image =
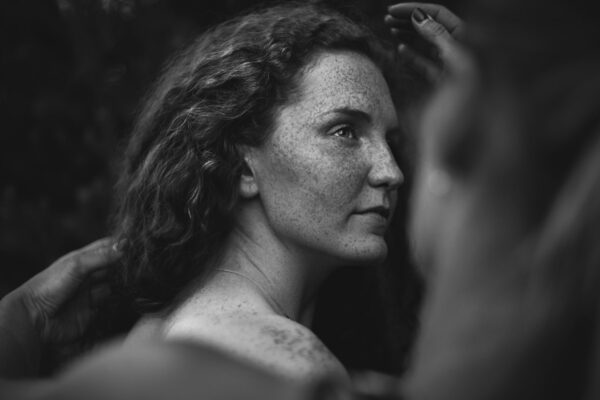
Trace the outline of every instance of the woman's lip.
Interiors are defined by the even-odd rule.
[[[374,206],[376,207],[372,207],[364,209],[358,211],[357,214],[365,214],[372,213],[377,214],[381,216],[385,219],[387,220],[389,218],[390,214],[390,209],[386,207],[382,206]]]
[[[383,236],[386,232],[388,228],[390,221],[389,215],[390,215],[388,210],[384,208],[372,208],[370,209],[362,210],[359,212],[354,213],[360,220],[363,227],[367,229],[371,232],[379,236]]]

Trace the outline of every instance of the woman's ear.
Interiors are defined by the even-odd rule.
[[[258,195],[258,186],[256,180],[255,173],[252,164],[252,160],[251,156],[245,155],[242,168],[242,172],[240,176],[239,188],[240,194],[243,198],[249,199],[254,197]]]

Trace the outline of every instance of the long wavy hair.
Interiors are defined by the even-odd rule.
[[[172,59],[142,108],[127,146],[117,190],[116,207],[114,215],[114,235],[121,244],[123,255],[120,268],[116,269],[116,288],[138,314],[157,311],[168,305],[189,280],[202,274],[207,262],[217,255],[232,227],[231,212],[238,198],[238,182],[243,164],[239,146],[259,146],[269,134],[276,110],[293,95],[298,76],[314,54],[321,51],[348,50],[363,54],[375,62],[388,78],[392,61],[387,50],[367,27],[322,4],[291,2],[256,10],[218,25],[204,33],[186,49]],[[399,108],[408,103],[414,78],[409,72],[397,68],[389,82],[391,87],[402,85],[402,98],[396,99]]]

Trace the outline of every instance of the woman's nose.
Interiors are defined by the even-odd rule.
[[[404,177],[387,142],[373,146],[373,150],[371,153],[371,168],[368,177],[369,184],[375,187],[386,187],[387,190],[395,190],[403,183]]]

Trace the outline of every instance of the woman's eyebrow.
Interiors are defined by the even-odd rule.
[[[335,114],[343,114],[353,118],[364,120],[365,122],[370,123],[372,119],[371,115],[361,110],[347,107],[339,107],[341,108],[336,108],[325,112],[320,115]]]
[[[340,107],[325,112],[320,115],[336,114],[340,114],[348,116],[354,118],[362,120],[367,123],[371,123],[372,119],[371,115],[364,111],[358,109],[347,107]],[[402,134],[402,130],[400,126],[394,125],[386,130],[386,136],[393,136]]]

